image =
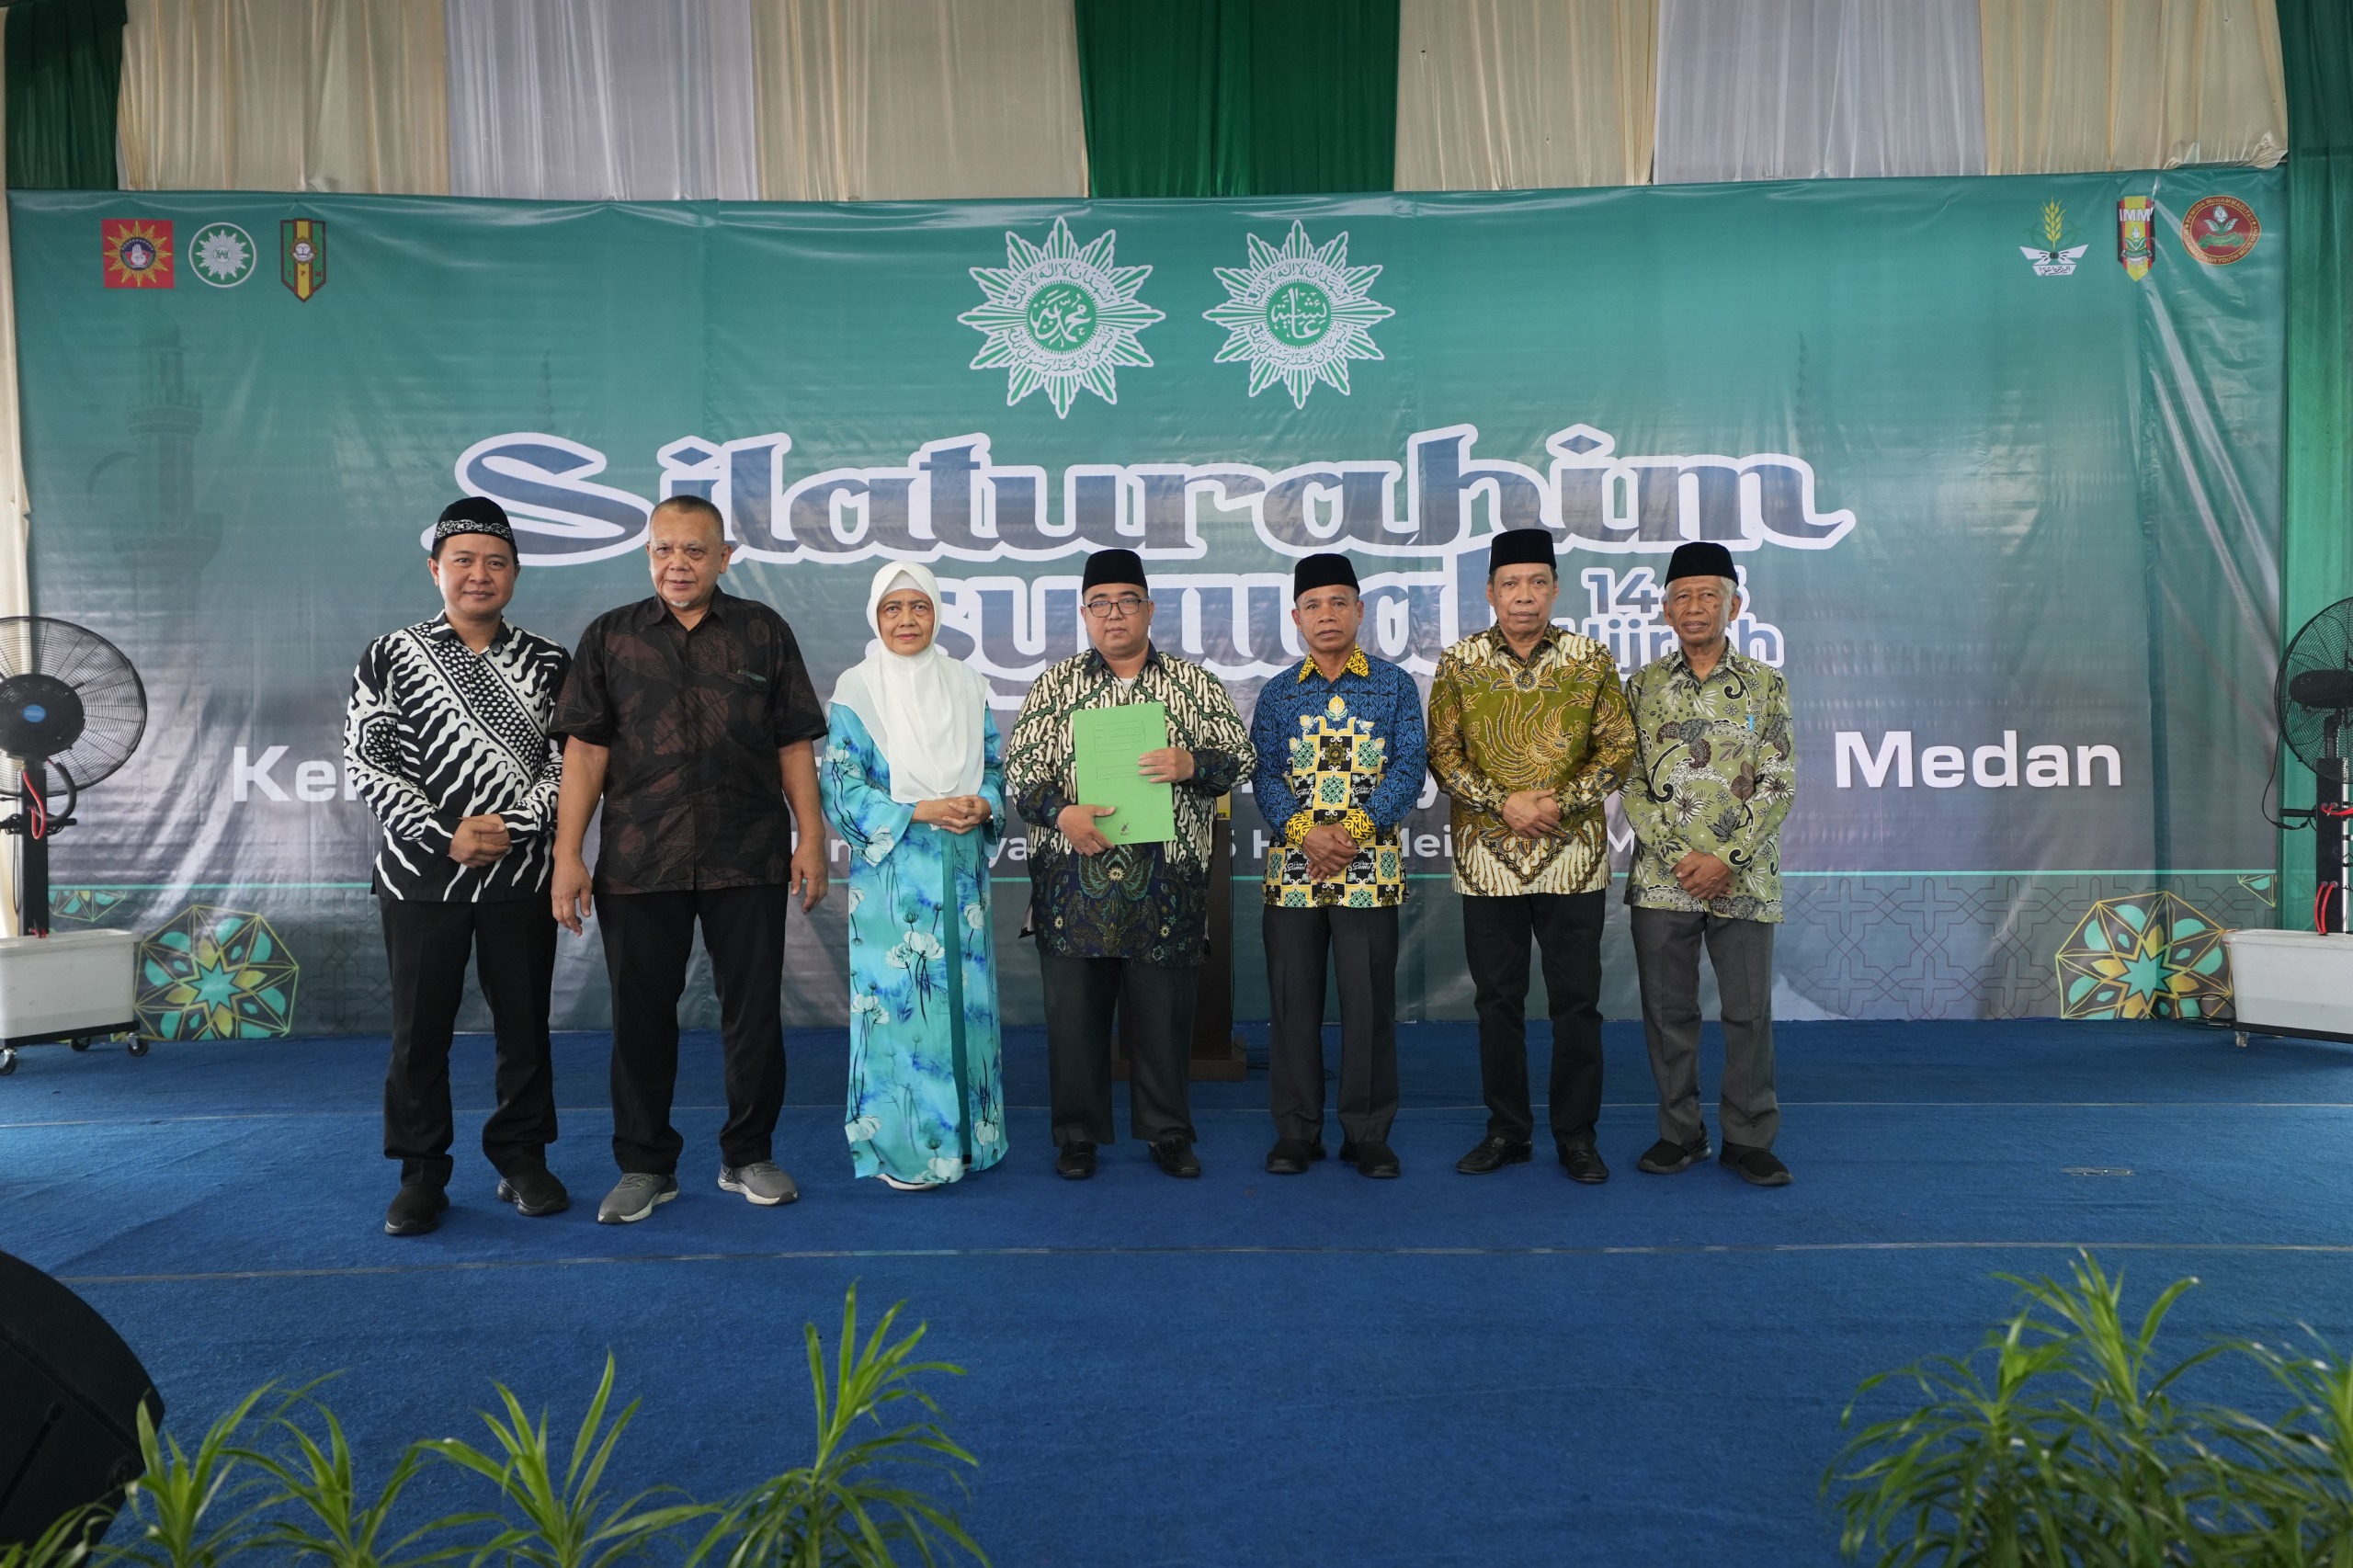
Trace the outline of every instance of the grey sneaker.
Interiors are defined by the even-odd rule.
[[[625,1174],[600,1203],[597,1221],[603,1224],[620,1224],[634,1222],[647,1218],[657,1205],[676,1199],[680,1190],[675,1177],[643,1173]]]
[[[722,1189],[740,1194],[756,1205],[775,1206],[794,1201],[799,1195],[795,1180],[772,1161],[760,1161],[737,1167],[722,1165],[717,1183]]]

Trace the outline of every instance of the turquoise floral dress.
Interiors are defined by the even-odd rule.
[[[892,801],[888,763],[858,713],[835,702],[820,773],[825,815],[849,845],[850,1044],[846,1129],[857,1176],[882,1175],[915,1184],[944,1184],[997,1163],[1005,1152],[1000,1040],[988,857],[1001,832],[1005,808],[999,738],[993,718],[985,720],[985,770],[979,792],[994,808],[990,824],[961,835],[913,820],[913,805]]]

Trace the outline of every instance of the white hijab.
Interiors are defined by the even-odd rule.
[[[832,700],[856,713],[879,745],[889,767],[892,801],[904,804],[977,792],[984,772],[984,718],[989,689],[983,676],[939,650],[936,637],[945,617],[935,576],[924,565],[893,562],[883,564],[873,579],[867,604],[867,620],[878,632],[879,604],[888,593],[913,588],[931,598],[935,619],[935,642],[913,656],[895,653],[879,640],[870,644],[865,660],[842,674]]]

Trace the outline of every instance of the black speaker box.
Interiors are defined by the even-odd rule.
[[[17,1258],[0,1252],[0,1546],[32,1540],[57,1519],[83,1506],[100,1506],[111,1516],[122,1486],[141,1474],[136,1410],[146,1401],[153,1419],[160,1423],[164,1407],[144,1368],[122,1339],[97,1312],[63,1285]]]

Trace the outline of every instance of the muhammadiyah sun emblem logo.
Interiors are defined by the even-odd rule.
[[[190,248],[195,272],[204,282],[218,287],[233,287],[244,281],[256,268],[256,250],[249,235],[235,223],[222,222],[206,224],[193,238]]]
[[[1318,381],[1349,394],[1348,361],[1384,358],[1367,329],[1395,312],[1370,298],[1369,290],[1382,269],[1380,266],[1348,267],[1347,232],[1319,248],[1312,244],[1302,223],[1295,221],[1279,250],[1253,234],[1247,236],[1249,267],[1214,269],[1230,298],[1203,314],[1208,320],[1227,329],[1229,338],[1215,358],[1218,363],[1246,361],[1252,366],[1248,392],[1253,397],[1279,380],[1301,408]]]
[[[987,335],[970,369],[1008,369],[1008,406],[1043,388],[1060,418],[1064,417],[1082,387],[1115,405],[1118,366],[1151,367],[1154,362],[1136,340],[1139,331],[1164,318],[1164,312],[1138,301],[1136,292],[1153,269],[1148,266],[1120,267],[1114,264],[1115,230],[1108,230],[1082,248],[1075,243],[1065,220],[1058,219],[1042,249],[1007,231],[1006,267],[970,267],[987,302],[959,316],[959,321]]]

